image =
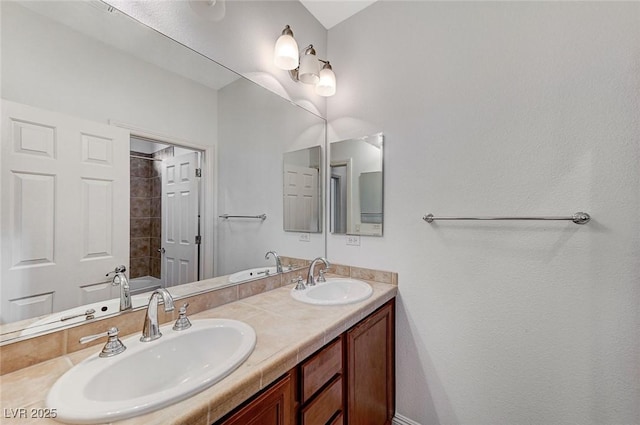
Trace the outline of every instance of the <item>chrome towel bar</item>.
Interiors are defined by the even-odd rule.
[[[566,221],[570,220],[577,224],[585,224],[589,222],[591,218],[589,214],[584,212],[578,212],[570,216],[553,216],[531,217],[453,217],[435,216],[432,214],[426,214],[423,218],[426,222],[431,223],[436,220],[562,220]]]
[[[219,218],[227,219],[232,218],[242,218],[255,219],[266,220],[267,217],[266,214],[254,215],[234,215],[224,214],[219,216]]]

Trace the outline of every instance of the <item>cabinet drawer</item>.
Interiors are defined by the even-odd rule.
[[[341,377],[337,377],[323,392],[306,407],[302,410],[302,425],[326,425],[329,421],[338,411],[342,410],[342,381]]]
[[[311,358],[302,364],[301,369],[302,395],[302,402],[305,403],[323,386],[337,374],[342,372],[342,339],[338,339]]]
[[[329,425],[344,425],[344,417],[342,413],[340,413],[337,417],[333,419]]]

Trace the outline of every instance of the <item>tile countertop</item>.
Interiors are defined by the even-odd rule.
[[[249,358],[236,370],[218,383],[188,399],[148,414],[116,422],[120,425],[180,424],[201,425],[210,425],[247,399],[267,386],[304,359],[364,318],[397,294],[397,286],[389,284],[367,281],[373,288],[372,297],[358,303],[339,306],[316,306],[301,303],[292,299],[289,294],[292,284],[189,316],[193,320],[211,318],[226,318],[244,321],[253,327],[257,335],[256,346]],[[49,389],[57,379],[74,365],[100,350],[99,345],[28,367],[0,377],[0,424],[60,424],[54,420],[31,417],[31,409],[44,408],[44,401]],[[11,412],[25,407],[26,418],[10,418]]]

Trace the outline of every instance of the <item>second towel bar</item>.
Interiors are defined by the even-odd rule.
[[[584,212],[578,212],[570,216],[551,216],[533,217],[529,216],[521,217],[445,217],[443,216],[439,217],[432,214],[426,214],[423,218],[426,222],[431,223],[436,220],[570,220],[577,224],[585,224],[589,222],[591,218],[589,214]]]

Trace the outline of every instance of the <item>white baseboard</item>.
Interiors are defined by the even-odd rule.
[[[395,425],[420,425],[419,423],[412,420],[396,413],[393,419],[392,420],[392,424]]]

